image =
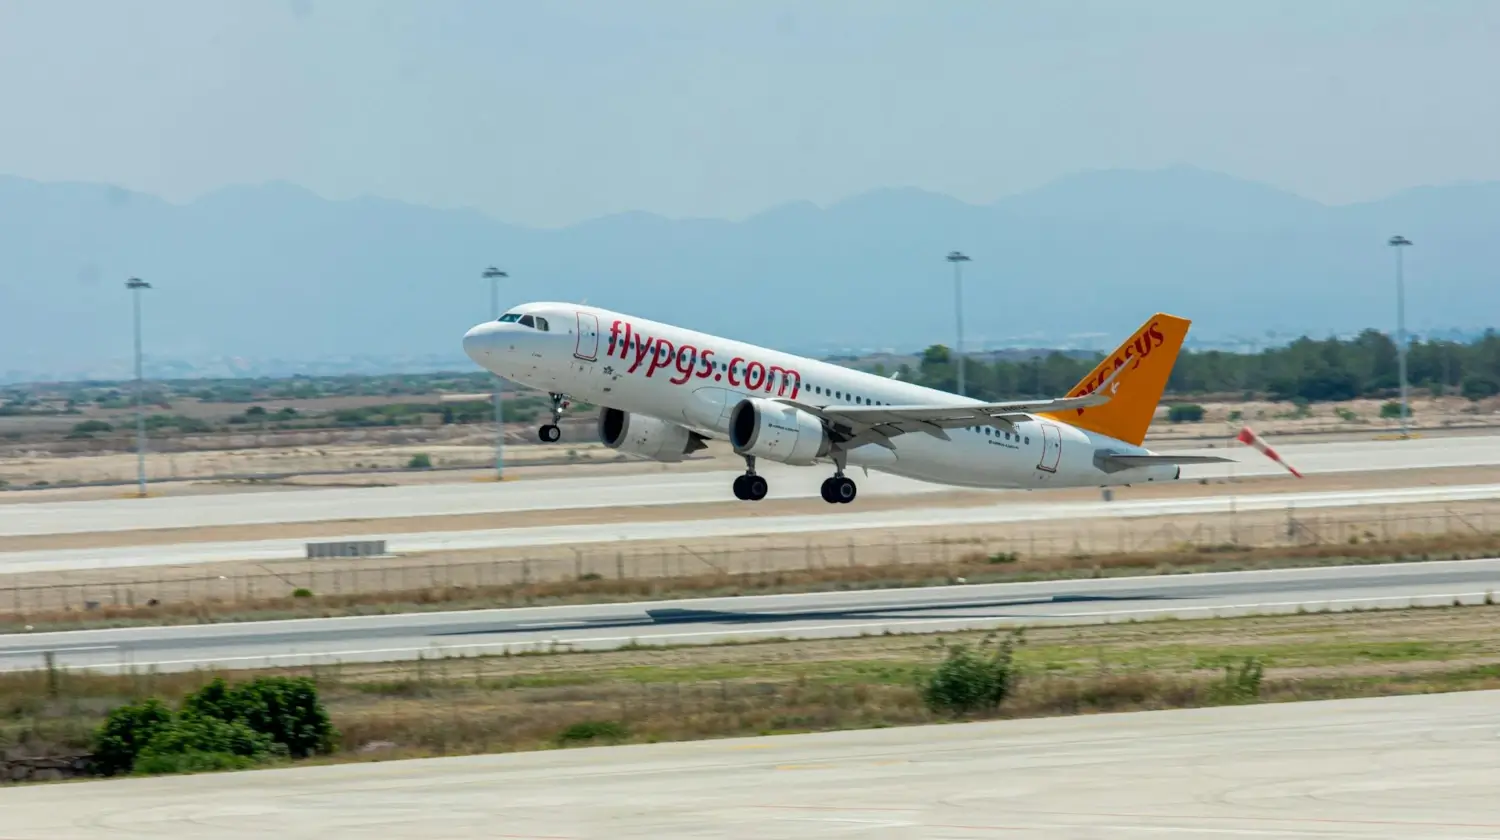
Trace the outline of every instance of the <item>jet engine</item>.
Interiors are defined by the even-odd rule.
[[[607,448],[663,462],[679,462],[688,454],[706,447],[704,437],[684,427],[652,417],[634,414],[611,408],[603,408],[599,416],[598,429],[600,438]]]
[[[819,418],[803,410],[767,399],[747,398],[739,402],[731,412],[729,427],[730,443],[737,454],[770,460],[791,465],[806,466],[829,454],[832,442]]]

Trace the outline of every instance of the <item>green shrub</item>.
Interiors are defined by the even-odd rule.
[[[179,752],[156,752],[148,749],[139,756],[132,771],[135,775],[160,775],[252,769],[259,763],[256,759],[227,753],[211,753],[194,750]]]
[[[1232,665],[1226,665],[1223,680],[1211,687],[1210,696],[1213,702],[1224,704],[1246,703],[1258,699],[1263,679],[1263,666],[1258,659],[1251,657],[1243,660],[1238,668]]]
[[[132,770],[137,774],[148,774],[208,770],[241,769],[262,763],[274,757],[286,757],[287,749],[268,735],[256,731],[244,723],[222,719],[184,710],[172,724],[159,729],[149,743],[140,752]]]
[[[1402,415],[1402,404],[1396,401],[1388,401],[1381,406],[1380,415],[1381,419],[1399,419]],[[1409,418],[1413,413],[1408,404],[1407,415]]]
[[[95,767],[104,775],[116,775],[131,771],[140,752],[163,730],[173,725],[173,711],[156,699],[149,699],[141,703],[123,706],[113,710],[96,734],[94,748]]]
[[[616,721],[584,721],[567,727],[556,738],[557,744],[562,745],[601,741],[612,743],[617,743],[629,738],[628,729],[624,724]]]
[[[95,736],[95,757],[99,772],[106,775],[174,773],[247,768],[278,758],[299,758],[332,751],[338,736],[311,680],[306,678],[262,677],[233,687],[219,677],[186,698],[177,714],[156,699],[114,709]]]
[[[977,648],[964,644],[942,645],[947,658],[931,673],[923,678],[922,696],[929,709],[936,713],[952,716],[963,716],[996,709],[1010,692],[1015,679],[1014,648],[1022,642],[1022,631],[1016,630],[996,645],[992,633]]]
[[[428,469],[432,467],[432,463],[430,457],[424,453],[419,453],[412,456],[406,466],[410,469]]]
[[[246,725],[251,731],[268,737],[274,743],[282,746],[293,757],[300,758],[333,750],[336,735],[326,709],[319,699],[315,683],[309,678],[265,676],[231,688],[222,678],[217,678],[184,701],[183,713]]]
[[[1500,394],[1500,378],[1480,373],[1465,377],[1462,383],[1461,392],[1464,397],[1472,401],[1476,401]]]
[[[1168,418],[1170,423],[1199,422],[1204,418],[1204,410],[1202,406],[1194,404],[1180,404],[1171,406],[1168,413]]]

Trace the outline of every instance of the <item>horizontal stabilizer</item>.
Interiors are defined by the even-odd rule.
[[[1165,455],[1156,454],[1150,455],[1122,454],[1100,454],[1098,458],[1099,466],[1107,472],[1113,472],[1127,469],[1167,465],[1183,465],[1233,462],[1233,459],[1217,456]]]

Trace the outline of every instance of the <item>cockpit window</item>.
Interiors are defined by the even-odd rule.
[[[535,327],[534,317],[530,315],[525,315],[520,318],[519,323],[520,325],[530,327]]]
[[[519,313],[506,313],[499,318],[498,321],[504,323],[515,322],[521,317]]]
[[[535,319],[536,328],[540,331],[550,331],[548,322],[545,318],[538,316]]]

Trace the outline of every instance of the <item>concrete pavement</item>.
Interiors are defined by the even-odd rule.
[[[1190,618],[1295,612],[1300,609],[1396,608],[1417,605],[1477,604],[1500,594],[1500,559],[1159,576],[737,597],[650,602],[466,611],[0,635],[0,672],[40,668],[50,651],[61,668],[113,671],[149,667],[170,671],[209,667],[240,669],[322,663],[392,661],[428,656],[491,655],[553,648],[607,650],[630,644],[709,644],[734,640],[847,637],[888,632],[934,632],[1047,623],[1081,623],[1169,617]]]
[[[523,480],[496,484],[462,484],[302,490],[279,492],[0,505],[0,537],[132,530],[413,517],[494,512],[667,505],[732,500],[730,471]],[[1277,445],[1283,457],[1308,475],[1444,467],[1500,466],[1500,435],[1406,440]],[[1238,463],[1188,466],[1182,471],[1185,479],[1283,474],[1282,468],[1251,449],[1224,447],[1174,450],[1190,454],[1230,455]],[[769,479],[771,498],[817,498],[826,470],[762,464],[759,471]],[[939,492],[952,488],[872,472],[868,477],[857,472],[861,497]],[[1017,491],[995,491],[998,500],[1022,496]]]
[[[1500,692],[1468,693],[1121,714],[484,756],[0,789],[0,836],[8,840],[99,840],[122,837],[205,840],[290,840],[504,838],[591,840],[706,838],[774,840],[1019,837],[1065,840],[1108,838],[1217,838],[1355,840],[1497,840],[1500,816],[1493,792],[1500,786]]]

